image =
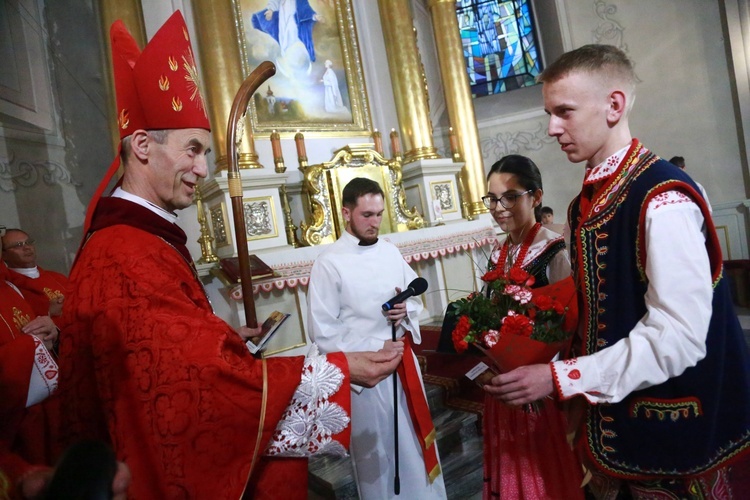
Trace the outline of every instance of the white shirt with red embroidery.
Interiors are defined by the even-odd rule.
[[[668,191],[649,201],[645,215],[646,273],[648,285],[645,297],[647,312],[625,338],[593,354],[551,363],[552,369],[560,395],[564,400],[581,394],[591,403],[615,403],[621,401],[631,392],[660,384],[671,378],[679,375],[705,357],[706,351],[705,341],[712,310],[712,277],[703,231],[704,219],[698,206],[686,196],[676,191]],[[584,184],[602,181],[614,173],[627,151],[627,146],[587,172]]]

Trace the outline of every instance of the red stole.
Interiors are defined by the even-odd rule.
[[[397,367],[397,372],[407,399],[409,413],[421,448],[427,474],[431,483],[440,475],[441,471],[437,456],[435,443],[436,433],[425,396],[423,386],[418,373],[419,367],[415,364],[410,335],[405,335],[404,340],[404,351],[402,363]]]

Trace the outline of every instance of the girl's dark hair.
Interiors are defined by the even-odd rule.
[[[543,190],[542,178],[539,170],[535,163],[529,158],[521,155],[506,155],[493,164],[487,176],[487,182],[492,174],[499,173],[505,173],[512,174],[516,176],[520,185],[526,190],[532,190],[532,194],[539,190]],[[537,222],[541,221],[541,203],[534,208],[535,218]]]

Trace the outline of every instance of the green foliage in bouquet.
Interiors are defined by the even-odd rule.
[[[486,273],[481,279],[487,283],[485,292],[472,294],[456,302],[456,315],[459,319],[452,336],[457,352],[464,352],[470,343],[480,343],[485,347],[490,348],[497,343],[500,336],[516,335],[547,343],[565,341],[571,334],[563,329],[566,309],[555,297],[536,292],[545,287],[531,290],[535,278],[521,268],[514,268],[506,275],[499,267]]]

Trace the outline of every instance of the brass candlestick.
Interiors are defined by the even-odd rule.
[[[214,239],[211,235],[208,227],[207,218],[205,214],[200,187],[196,186],[196,200],[197,216],[199,224],[201,236],[197,241],[199,243],[201,250],[201,257],[198,261],[199,264],[211,263],[215,263],[219,261],[219,258],[213,253],[213,243]]]
[[[288,243],[295,248],[299,248],[300,244],[296,234],[297,227],[293,223],[290,205],[285,184],[280,187],[281,201],[285,219],[285,224]]]
[[[306,155],[306,151],[303,134],[299,130],[295,135],[295,141],[297,150],[299,166],[302,168],[307,167],[308,163],[308,160]]]
[[[275,173],[284,173],[286,169],[283,158],[280,142],[280,136],[276,130],[273,130],[270,137],[274,159]]]

